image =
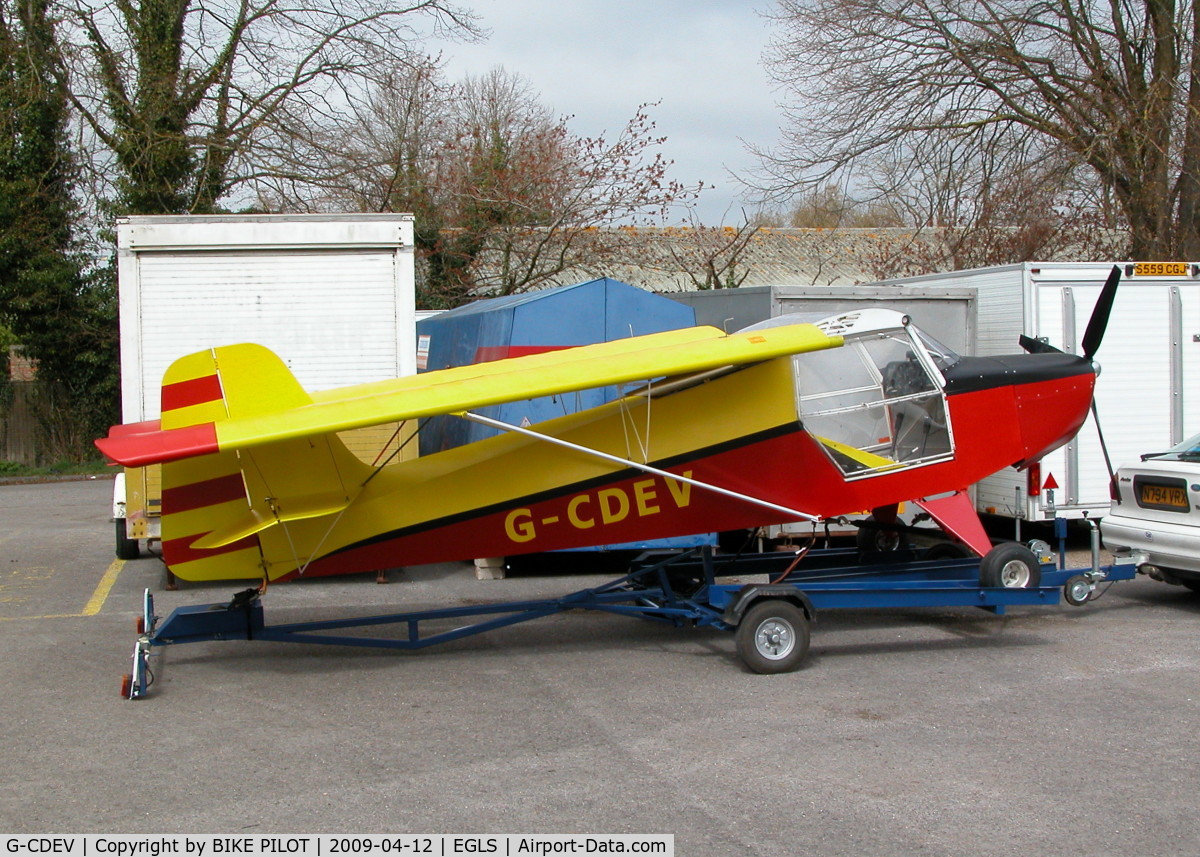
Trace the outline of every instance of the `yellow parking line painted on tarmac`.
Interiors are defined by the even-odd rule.
[[[110,565],[83,610],[81,616],[92,616],[98,614],[102,608],[121,571],[125,565],[125,560],[115,559]]]
[[[55,619],[62,618],[77,618],[97,615],[101,610],[109,594],[126,562],[117,558],[111,563],[82,611],[78,613],[50,614],[35,616],[0,616],[0,621]]]

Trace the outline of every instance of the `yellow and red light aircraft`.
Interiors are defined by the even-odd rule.
[[[1107,308],[1093,316],[1082,357],[1053,351],[996,358],[960,357],[937,343],[896,312],[872,308],[810,323],[784,317],[732,335],[707,327],[679,330],[311,394],[302,389],[278,357],[256,344],[225,346],[184,357],[171,365],[163,381],[161,422],[114,427],[97,445],[110,460],[129,466],[163,463],[162,523],[164,560],[175,575],[186,580],[265,579],[349,573],[456,559],[519,554],[832,517],[907,501],[917,502],[945,529],[982,557],[991,546],[965,493],[966,486],[1004,467],[1029,463],[1072,438],[1086,418],[1097,373],[1091,361],[1107,318]],[[421,418],[442,414],[488,422],[506,433],[429,456],[371,466],[348,451],[338,432],[406,420],[412,433]],[[616,384],[633,386],[620,400],[530,427],[499,424],[473,412],[492,404]]]

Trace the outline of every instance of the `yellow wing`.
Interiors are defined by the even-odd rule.
[[[843,339],[827,335],[811,324],[798,324],[728,335],[713,327],[690,328],[440,371],[313,394],[303,392],[277,357],[261,346],[243,345],[220,347],[204,353],[210,359],[211,375],[197,378],[195,370],[176,381],[170,369],[164,381],[164,416],[167,397],[176,386],[224,396],[228,418],[172,429],[165,421],[163,426],[117,427],[96,445],[112,460],[131,466],[254,447],[384,423],[450,413],[507,402],[655,378],[680,376],[719,368],[759,362],[780,356],[840,346]],[[199,354],[180,360],[196,362]]]

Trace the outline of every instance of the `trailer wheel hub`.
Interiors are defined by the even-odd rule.
[[[1023,588],[1028,586],[1030,582],[1030,574],[1028,566],[1019,560],[1013,560],[1004,565],[1000,575],[1002,584],[1006,588]]]
[[[757,649],[764,657],[775,660],[785,658],[792,650],[795,644],[794,632],[790,625],[779,619],[771,619],[764,621],[758,628],[755,636]]]

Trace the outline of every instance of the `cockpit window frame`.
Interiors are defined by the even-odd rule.
[[[847,360],[851,354],[868,372],[874,383],[805,394],[802,375],[803,359],[810,355],[797,355],[792,359],[797,412],[801,421],[819,443],[823,451],[848,481],[873,477],[940,463],[953,459],[956,449],[945,389],[946,382],[938,360],[951,367],[960,357],[924,334],[904,317],[899,326],[860,332],[845,337],[843,353]],[[887,396],[883,361],[869,349],[869,343],[891,340],[901,343],[931,387],[900,395]],[[836,425],[838,417],[852,416],[857,413],[870,414],[877,424],[887,428],[888,436],[872,443],[858,445],[846,442],[850,437],[824,437],[815,423],[825,422]],[[903,409],[918,413],[927,411],[927,437],[934,437],[934,451],[901,455],[900,438],[903,419],[897,415]],[[813,411],[812,405],[823,400],[856,398],[861,401]],[[938,349],[938,359],[930,353],[933,347]],[[853,420],[844,422],[852,427]]]

